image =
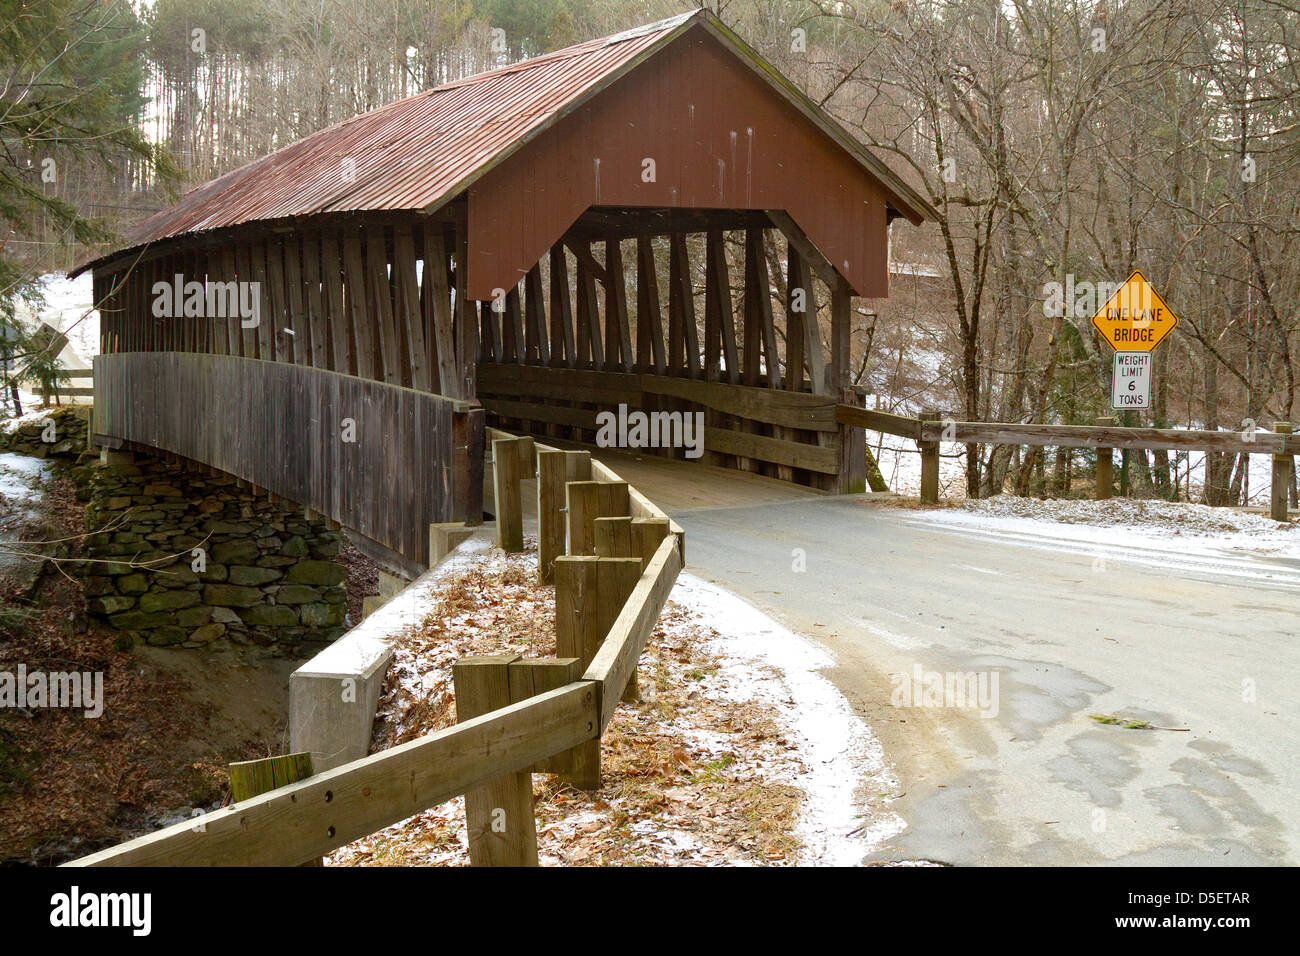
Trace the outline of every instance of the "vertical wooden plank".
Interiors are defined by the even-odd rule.
[[[851,294],[846,283],[840,278],[832,289],[831,306],[831,317],[832,327],[831,342],[830,393],[837,395],[843,386],[852,384],[851,367]]]
[[[938,503],[939,473],[939,442],[924,441],[919,443],[922,469],[920,495],[922,503],[933,504]],[[928,409],[920,414],[919,419],[924,422],[937,422],[940,417],[938,412]],[[840,470],[843,474],[843,463]]]
[[[566,255],[562,243],[556,243],[550,251],[551,361],[552,366],[574,368],[578,362],[574,333],[574,318],[569,286]]]
[[[284,260],[285,252],[284,244],[277,240],[268,240],[266,245],[267,279],[270,285],[271,305],[273,312],[273,322],[271,330],[275,361],[293,362],[295,352],[294,343],[296,332],[293,328],[291,318],[288,314],[286,295],[286,281]]]
[[[584,670],[598,649],[604,635],[599,629],[599,559],[593,556],[569,556],[556,557],[554,564],[556,599],[556,627],[557,657],[580,659],[580,668]],[[600,740],[594,739],[574,748],[569,753],[571,771],[563,775],[566,781],[581,789],[595,789],[600,787]]]
[[[375,380],[382,380],[382,366],[375,339],[370,307],[367,301],[367,286],[365,264],[362,255],[360,236],[354,231],[344,234],[342,239],[343,253],[343,286],[347,305],[346,318],[354,339],[355,370],[354,374]]]
[[[1095,500],[1106,500],[1112,497],[1113,477],[1113,448],[1097,448],[1097,454]],[[1104,416],[1093,419],[1093,425],[1105,427],[1113,426],[1116,420],[1112,417]]]
[[[292,331],[290,342],[293,363],[301,365],[310,365],[313,342],[311,324],[305,308],[306,292],[303,274],[303,236],[299,233],[286,238],[283,246],[287,308],[288,313],[286,327]]]
[[[677,369],[684,368],[687,378],[698,379],[701,373],[701,361],[688,247],[684,233],[673,233],[670,239],[670,348],[681,347],[684,366],[670,360],[671,374],[681,374]]]
[[[478,337],[479,317],[466,293],[467,225],[463,222],[454,223],[455,236],[455,269],[454,280],[455,296],[454,303],[457,340],[457,363],[461,386],[459,392],[460,397],[467,398],[476,395],[476,365],[480,352]]]
[[[498,304],[504,311],[504,300],[498,301],[484,301],[479,303],[479,316],[481,325],[480,346],[480,360],[486,362],[501,363],[503,354],[503,347],[501,336],[500,313],[496,312]]]
[[[391,278],[388,269],[388,257],[383,228],[367,225],[366,232],[365,255],[369,313],[375,328],[381,364],[381,380],[391,384],[400,385],[409,384],[405,381],[406,372],[399,359],[399,338],[395,320]]]
[[[335,371],[347,374],[357,374],[358,353],[354,345],[349,312],[350,304],[345,296],[343,272],[343,254],[338,234],[331,230],[322,234],[321,271],[330,344],[330,363],[328,367]]]
[[[742,297],[743,337],[742,366],[742,380],[745,385],[758,386],[761,372],[762,333],[759,301],[767,295],[766,283],[759,280],[759,265],[762,254],[760,236],[761,230],[747,229],[745,233]]]
[[[578,339],[579,367],[584,367],[589,360],[592,367],[598,369],[606,366],[605,350],[601,335],[599,305],[596,288],[596,276],[585,266],[583,257],[577,259],[578,271]],[[592,250],[588,242],[585,246],[588,255]]]
[[[394,254],[392,266],[397,294],[396,298],[404,348],[400,359],[408,365],[411,387],[423,391],[432,391],[432,383],[424,331],[425,327],[416,272],[414,243],[410,228],[403,226],[394,227]],[[442,272],[441,266],[433,271]]]
[[[222,282],[235,283],[235,308],[227,310],[226,331],[224,338],[225,354],[237,356],[242,354],[242,336],[240,307],[243,297],[240,293],[239,277],[236,264],[236,257],[233,248],[228,246],[222,249],[220,257],[220,278]]]
[[[426,223],[424,235],[424,266],[422,280],[422,290],[426,329],[431,329],[433,337],[432,350],[435,358],[437,390],[444,395],[460,398],[465,397],[458,372],[450,290],[447,283],[448,260],[441,227],[434,223]]]
[[[734,315],[725,245],[722,230],[709,230],[707,238],[709,262],[712,268],[714,304],[722,348],[722,358],[725,364],[725,380],[732,384],[738,384],[740,379],[740,369],[737,352]]]
[[[525,359],[525,342],[519,288],[517,283],[506,291],[504,312],[502,316],[502,342],[501,361],[508,363],[523,364]]]
[[[525,278],[526,346],[525,360],[531,364],[537,364],[545,366],[550,364],[550,350],[547,332],[548,330],[540,264],[534,264],[529,270]]]
[[[664,375],[667,371],[667,360],[664,344],[660,298],[653,244],[650,237],[643,236],[637,238],[637,366],[641,371]]]
[[[632,372],[635,365],[626,294],[626,276],[624,272],[621,243],[616,237],[605,241],[606,303],[606,337],[607,369]]]
[[[787,390],[803,392],[805,352],[805,325],[808,312],[809,290],[804,286],[799,254],[792,244],[787,243],[787,292],[785,302],[786,328],[786,362],[784,383]]]
[[[305,306],[308,324],[311,331],[311,345],[308,360],[312,367],[319,369],[330,368],[329,315],[326,305],[326,294],[322,273],[322,240],[320,235],[314,233],[306,237],[303,246],[303,280],[305,288]]]

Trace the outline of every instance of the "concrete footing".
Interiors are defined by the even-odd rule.
[[[381,573],[381,595],[365,598],[364,620],[294,672],[290,679],[290,751],[311,753],[315,773],[367,756],[375,713],[392,653],[391,641],[423,616],[422,609],[437,589],[443,572],[439,565],[455,551],[473,546],[471,538],[489,547],[493,530],[491,526],[466,527],[460,524],[430,526],[431,546],[437,538],[439,546],[431,551],[432,568],[408,585],[392,575]]]

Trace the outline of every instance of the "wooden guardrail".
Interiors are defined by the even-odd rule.
[[[498,528],[516,525],[515,516],[501,511],[519,508],[519,482],[534,475],[537,460],[562,480],[562,489],[595,485],[622,491],[623,515],[560,510],[552,484],[539,479],[539,496],[563,521],[561,534],[568,540],[587,540],[573,529],[605,520],[600,550],[611,548],[620,554],[554,554],[549,572],[564,560],[596,572],[580,591],[565,584],[557,574],[557,657],[529,660],[513,655],[462,660],[454,666],[458,725],[233,804],[225,808],[74,861],[70,866],[299,865],[464,793],[471,862],[477,865],[529,865],[538,862],[530,773],[559,772],[583,786],[599,786],[600,737],[633,682],[637,662],[682,567],[681,530],[651,503],[587,453],[562,451],[494,431],[492,435]],[[548,544],[554,551],[556,522],[551,519]],[[618,535],[614,526],[625,521],[629,534]],[[626,574],[605,575],[616,566]]]
[[[918,443],[922,458],[921,499],[930,504],[938,501],[938,443],[1024,445],[1098,449],[1097,497],[1109,498],[1113,472],[1112,449],[1200,450],[1231,454],[1269,454],[1273,456],[1271,514],[1275,520],[1287,521],[1287,492],[1295,454],[1300,454],[1300,436],[1292,435],[1292,423],[1276,422],[1271,431],[1216,431],[1117,426],[1110,422],[1090,426],[969,422],[942,420],[937,412],[927,412],[917,419],[841,404],[836,407],[836,422],[912,439]]]

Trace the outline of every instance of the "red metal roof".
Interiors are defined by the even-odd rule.
[[[707,10],[696,11],[446,84],[331,126],[190,191],[178,202],[127,231],[115,254],[160,240],[253,222],[331,213],[376,210],[433,210],[456,196],[499,161],[657,49],[698,23],[704,25],[756,65],[762,62]],[[933,214],[922,198],[905,185],[826,117],[835,136],[902,198],[902,212],[916,221]],[[76,268],[79,272],[109,256],[101,256]]]

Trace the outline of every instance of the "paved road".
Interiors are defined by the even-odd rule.
[[[903,794],[894,805],[909,827],[869,858],[937,860],[957,864],[1300,864],[1300,562],[1139,554],[1038,537],[977,534],[929,522],[921,515],[849,497],[682,512],[676,516],[687,532],[688,570],[729,588],[830,649],[840,663],[829,675],[880,739],[897,770]],[[982,711],[976,706],[892,706],[893,675],[914,675],[919,664],[922,682],[934,672],[997,675],[999,692]],[[1091,714],[1135,716],[1165,730],[1134,730],[1099,724]],[[806,571],[795,571],[797,547],[806,553]]]

